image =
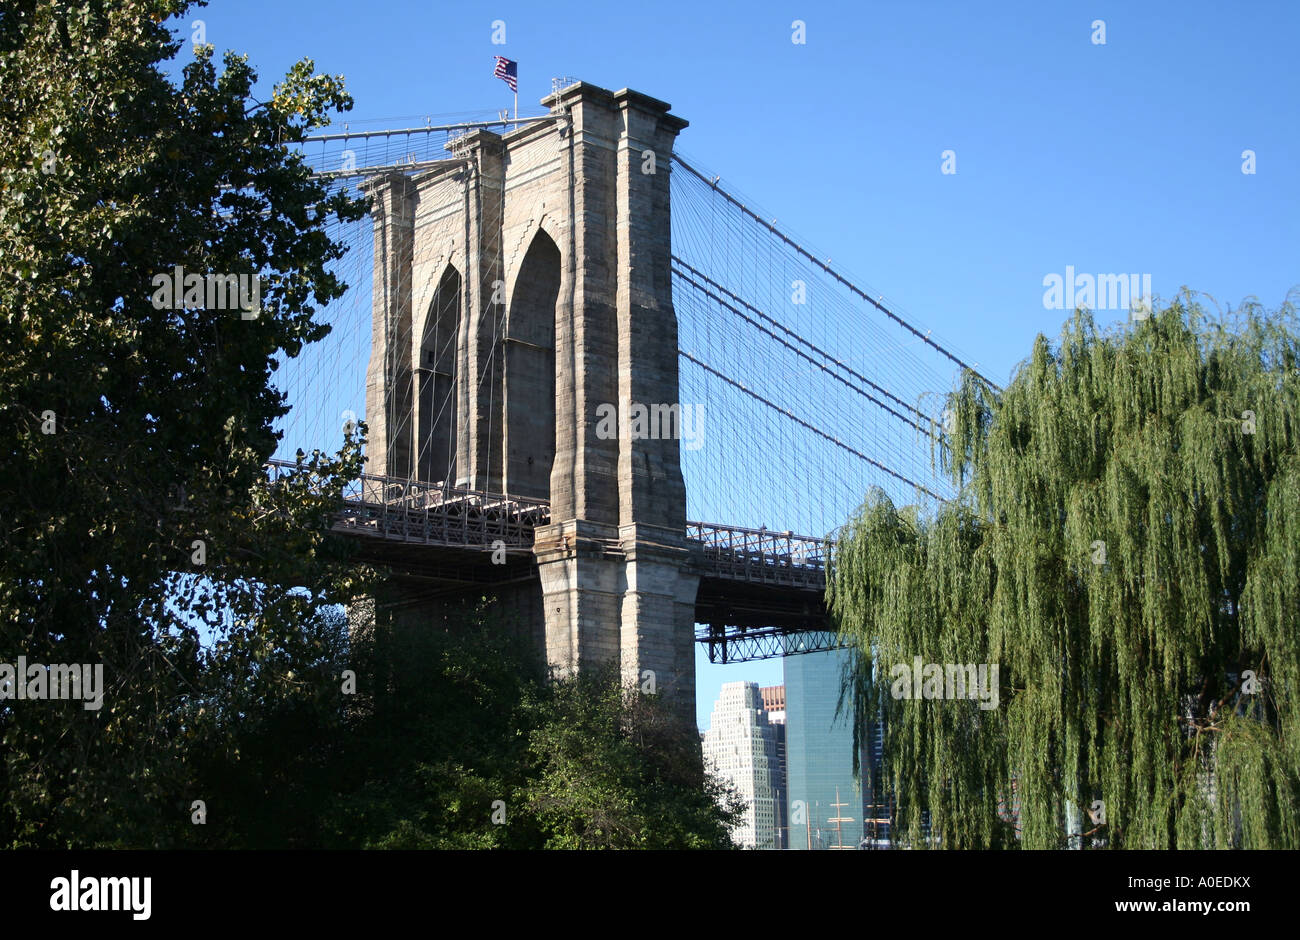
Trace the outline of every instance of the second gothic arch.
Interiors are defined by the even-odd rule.
[[[513,495],[541,498],[550,497],[550,476],[555,453],[556,433],[556,314],[562,277],[561,252],[552,237],[539,225],[519,266],[508,300],[504,341],[504,430],[505,490]]]

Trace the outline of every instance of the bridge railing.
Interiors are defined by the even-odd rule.
[[[490,547],[499,540],[508,548],[532,548],[534,528],[549,521],[548,501],[487,492],[441,483],[430,483],[364,473],[344,486],[341,510],[333,528],[391,540],[457,547]],[[272,483],[301,470],[293,461],[273,460],[267,464]]]
[[[550,508],[547,500],[498,494],[444,483],[432,483],[364,473],[344,486],[342,504],[334,529],[391,540],[454,547],[490,547],[499,540],[509,549],[530,549],[533,544],[535,527],[549,523]],[[688,521],[686,539],[698,544],[705,574],[732,580],[818,590],[824,586],[827,544],[823,539],[784,532]],[[294,461],[270,460],[268,469],[272,484],[302,470]]]
[[[750,582],[810,588],[824,586],[826,543],[821,539],[792,533],[695,522],[687,522],[687,539],[702,545],[705,570],[717,576]]]

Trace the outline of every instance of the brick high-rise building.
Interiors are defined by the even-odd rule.
[[[760,687],[760,694],[769,725],[773,728],[774,759],[769,758],[773,767],[772,782],[776,836],[776,847],[780,849],[788,848],[789,839],[788,818],[786,799],[786,737],[785,686]]]

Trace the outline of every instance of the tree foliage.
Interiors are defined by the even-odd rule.
[[[730,834],[743,816],[745,803],[730,787],[704,771],[699,735],[655,698],[621,686],[613,669],[604,675],[585,673],[549,689],[539,704],[544,718],[528,736],[529,764],[536,776],[519,794],[524,804],[536,817],[547,848],[573,849],[592,848],[714,849],[732,846]]]
[[[310,847],[391,849],[726,848],[735,818],[734,798],[704,777],[698,736],[659,698],[621,687],[616,672],[549,682],[529,642],[518,638],[487,605],[453,616],[450,629],[366,625],[366,616],[354,610],[352,631],[341,614],[305,621],[293,648],[259,662],[229,647],[214,650],[207,664],[212,697],[188,760],[185,791],[205,800],[209,823],[195,827],[177,816],[156,820],[154,837],[172,845],[232,848]],[[349,669],[356,685],[341,681]]]
[[[948,403],[954,419],[939,456],[961,496],[926,512],[873,495],[841,534],[828,594],[838,626],[862,651],[855,681],[859,718],[885,720],[887,773],[899,803],[899,829],[913,844],[922,844],[926,816],[944,847],[1004,846],[1014,817],[1024,848],[1066,845],[1066,816],[1081,819],[1082,843],[1129,848],[1300,847],[1300,343],[1290,302],[1271,315],[1252,304],[1214,320],[1187,294],[1132,328],[1100,333],[1088,313],[1075,313],[1054,349],[1043,336],[1001,394],[968,376]],[[981,709],[974,700],[895,698],[892,669],[917,657],[925,664],[998,664],[998,708]]]
[[[228,52],[218,70],[210,46],[197,46],[177,85],[161,69],[182,47],[165,22],[189,12],[191,3],[159,0],[75,3],[16,0],[0,12],[0,485],[4,490],[0,545],[0,651],[11,662],[103,664],[107,687],[99,711],[71,702],[0,703],[0,832],[15,845],[66,845],[72,833],[95,844],[139,843],[138,820],[182,809],[186,742],[197,732],[186,705],[203,697],[201,631],[234,632],[229,642],[250,650],[274,650],[289,642],[296,624],[347,592],[349,577],[325,536],[324,512],[360,466],[359,440],[347,441],[337,459],[309,458],[314,486],[301,479],[267,489],[263,466],[277,444],[273,423],[287,408],[270,380],[279,356],[293,356],[328,332],[313,314],[345,289],[330,269],[343,250],[325,231],[329,219],[359,219],[365,208],[315,181],[291,145],[351,103],[339,79],[315,75],[309,59],[297,65],[265,104],[251,98],[257,76],[244,58]],[[257,278],[261,307],[246,312],[197,303],[155,304],[155,276],[184,273]]]

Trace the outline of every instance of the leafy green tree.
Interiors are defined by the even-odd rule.
[[[732,848],[731,832],[743,817],[744,803],[731,789],[704,772],[699,734],[657,699],[621,685],[615,672],[580,674],[550,689],[542,704],[543,719],[529,736],[528,750],[533,772],[519,798],[536,817],[548,848],[571,849],[598,848],[705,849]]]
[[[189,734],[182,754],[188,787],[175,813],[161,816],[153,823],[154,838],[172,845],[212,848],[297,848],[326,844],[331,836],[321,822],[333,805],[344,763],[347,732],[350,644],[347,620],[339,608],[304,613],[293,628],[271,638],[265,631],[237,627],[204,652],[199,677],[203,692],[184,702],[181,722]],[[205,825],[191,825],[194,800],[202,800]]]
[[[42,663],[102,663],[106,686],[101,710],[85,710],[78,701],[0,703],[0,839],[12,845],[155,844],[160,818],[188,818],[193,776],[187,750],[209,718],[201,631],[215,630],[244,653],[268,655],[301,635],[302,622],[348,594],[350,576],[325,532],[325,512],[360,466],[359,440],[348,440],[337,459],[309,458],[309,471],[268,490],[263,465],[277,444],[273,423],[287,408],[270,381],[276,362],[326,335],[313,313],[345,290],[329,267],[344,251],[327,233],[327,221],[360,219],[365,207],[315,180],[291,146],[351,103],[339,79],[315,74],[310,59],[296,65],[267,102],[250,97],[257,78],[245,58],[228,53],[218,70],[210,46],[197,47],[177,86],[161,70],[182,46],[165,24],[193,6],[179,0],[88,2],[13,0],[0,9],[0,481],[0,655]],[[158,292],[179,265],[185,275],[246,278],[242,309],[207,294],[169,298]]]
[[[359,613],[349,660],[358,677],[358,691],[347,721],[338,772],[339,792],[331,826],[337,837],[354,846],[372,848],[479,848],[530,847],[535,841],[512,796],[523,778],[527,722],[526,703],[532,690],[543,682],[544,674],[531,647],[487,608],[469,604],[451,619],[453,628],[411,627],[371,622]],[[505,804],[505,824],[492,821],[497,800]]]
[[[494,615],[490,606],[467,608],[450,618],[450,629],[371,624],[355,610],[351,635],[341,619],[304,623],[292,687],[274,680],[290,663],[270,659],[258,664],[224,649],[209,665],[248,691],[221,696],[227,704],[201,739],[219,744],[196,769],[196,790],[211,795],[209,826],[190,828],[191,843],[226,847],[477,848],[729,848],[729,831],[738,817],[734,798],[703,774],[698,736],[654,696],[623,688],[613,671],[549,683],[532,646]],[[356,674],[355,695],[342,694],[338,678],[348,668]],[[307,649],[320,649],[318,657],[301,657]]]
[[[1021,845],[1038,849],[1066,845],[1068,818],[1081,843],[1121,848],[1300,847],[1300,385],[1300,361],[1294,309],[1289,302],[1271,316],[1254,304],[1214,321],[1188,294],[1134,327],[1100,333],[1084,312],[1067,323],[1056,349],[1041,336],[1005,391],[997,393],[969,376],[948,403],[955,421],[940,456],[961,495],[929,511],[896,508],[880,494],[870,498],[840,537],[828,591],[838,627],[862,650],[856,683],[858,718],[885,718],[887,776],[898,800],[902,837],[922,845],[926,813],[944,847],[1010,845],[1006,808],[1017,802]],[[925,664],[997,664],[996,709],[975,701],[909,697],[895,666],[910,672],[916,656]]]

